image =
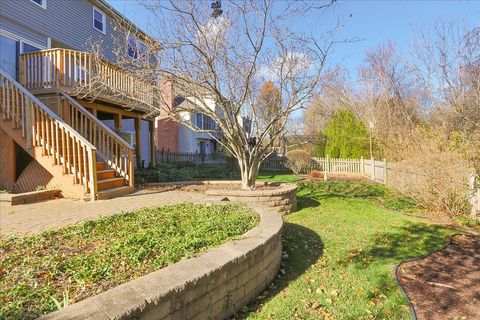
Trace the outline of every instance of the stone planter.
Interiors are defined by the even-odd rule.
[[[260,188],[257,190],[239,190],[217,189],[211,189],[204,192],[210,196],[225,198],[231,201],[237,201],[254,204],[256,203],[273,208],[278,213],[283,214],[288,214],[296,210],[297,204],[296,191],[298,187],[294,184],[287,184],[281,183],[277,184],[269,183],[256,184]],[[269,188],[261,189],[262,186]]]
[[[234,180],[227,181],[187,181],[177,182],[155,183],[147,184],[151,188],[160,188],[164,191],[186,188],[195,190],[196,186],[213,200],[219,200],[238,201],[253,204],[257,203],[271,208],[278,213],[283,215],[288,214],[296,210],[297,206],[297,200],[296,195],[297,185],[290,183],[275,183],[269,182],[257,183],[257,190],[243,190],[239,189],[240,181]]]

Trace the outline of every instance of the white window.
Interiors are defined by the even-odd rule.
[[[47,0],[29,0],[43,8],[44,9],[48,8],[47,7]]]
[[[106,32],[106,17],[105,13],[100,10],[94,6],[93,9],[93,27],[99,31],[105,34]]]

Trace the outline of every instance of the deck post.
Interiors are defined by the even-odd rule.
[[[16,179],[16,156],[15,143],[13,139],[7,134],[6,137],[6,144],[7,148],[6,152],[7,156],[7,166],[6,170],[7,174],[7,186],[8,190],[13,191],[14,186]]]
[[[150,164],[151,166],[155,165],[156,154],[155,145],[156,147],[155,134],[155,119],[149,122],[150,144]]]
[[[136,156],[137,169],[140,169],[142,164],[141,157],[141,121],[140,117],[136,117],[135,119],[134,117],[135,133],[135,140],[136,146],[135,150]]]
[[[96,201],[97,185],[97,180],[96,159],[96,150],[94,149],[89,149],[90,166],[89,167],[90,193],[90,197],[92,201]]]

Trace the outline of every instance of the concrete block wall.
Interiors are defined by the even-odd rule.
[[[240,240],[230,242],[209,251],[197,257],[181,261],[168,267],[149,274],[45,316],[43,319],[99,319],[103,320],[118,319],[224,319],[234,314],[250,301],[257,297],[274,278],[279,269],[282,256],[281,234],[283,223],[281,216],[264,207],[257,206],[251,207],[259,213],[261,221],[258,226],[245,233]]]

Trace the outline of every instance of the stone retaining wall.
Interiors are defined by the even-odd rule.
[[[223,199],[225,198],[231,201],[239,201],[247,203],[256,203],[273,208],[277,212],[281,214],[288,214],[296,210],[297,206],[297,199],[296,195],[297,185],[290,183],[278,183],[265,182],[261,183],[257,183],[257,187],[266,186],[276,187],[271,189],[243,190],[233,190],[217,188],[208,189],[204,193],[210,196]],[[221,185],[230,186],[234,185],[238,186],[241,181],[229,180],[223,181],[191,181],[175,182],[155,183],[147,184],[150,186],[155,186],[165,188],[165,191],[179,188],[187,186],[201,185],[202,186],[217,186]]]
[[[258,203],[272,208],[277,212],[281,214],[288,214],[296,210],[297,204],[296,192],[297,186],[294,184],[282,184],[278,184],[278,188],[270,189],[247,191],[249,190],[234,190],[212,189],[205,192],[208,196],[225,197],[231,201],[239,201],[249,203]]]
[[[261,220],[258,226],[244,234],[241,240],[229,242],[198,257],[182,261],[72,305],[66,308],[47,315],[42,319],[100,319],[104,320],[119,319],[224,319],[238,311],[247,303],[258,296],[274,278],[279,269],[282,256],[281,233],[283,222],[281,217],[264,207],[251,207],[259,213]]]

